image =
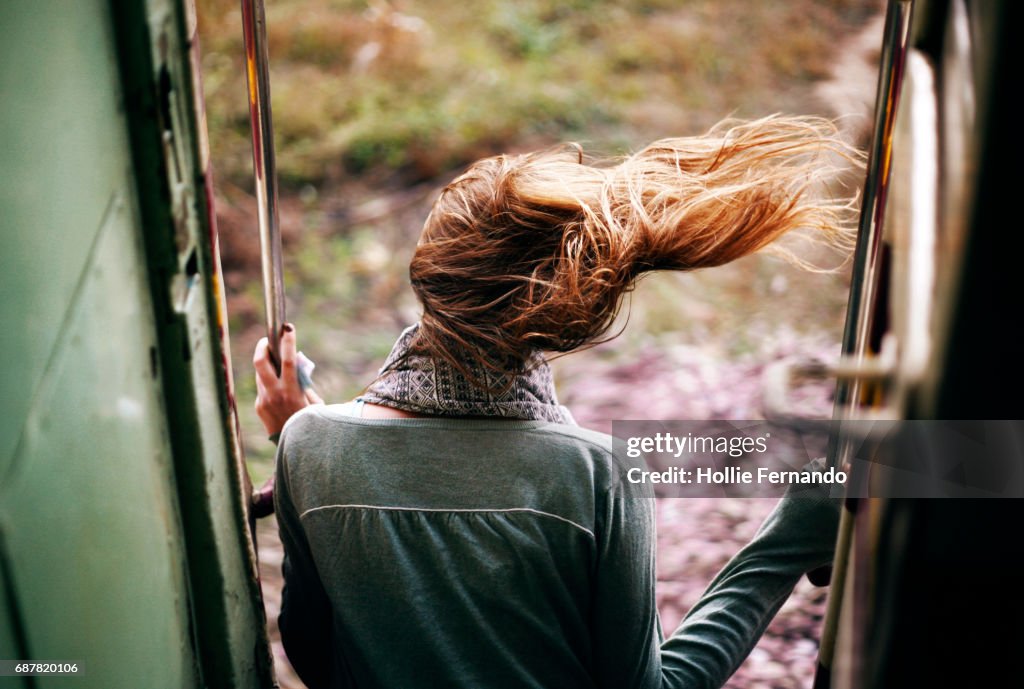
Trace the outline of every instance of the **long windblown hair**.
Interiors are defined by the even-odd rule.
[[[690,270],[721,265],[761,249],[785,233],[802,228],[817,240],[841,247],[849,244],[852,199],[822,200],[813,191],[816,182],[835,173],[837,157],[857,163],[861,155],[843,142],[832,122],[820,118],[773,116],[749,122],[726,120],[702,136],[659,140],[623,160],[585,162],[581,147],[570,145],[524,155],[498,156],[479,161],[444,189],[429,215],[410,266],[411,283],[424,309],[415,352],[444,359],[465,370],[466,355],[494,370],[511,370],[527,361],[532,351],[569,352],[602,340],[614,320],[623,298],[643,273],[658,270]]]

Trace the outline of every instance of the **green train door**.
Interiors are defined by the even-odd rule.
[[[209,176],[197,75],[194,8],[168,0],[6,0],[0,4],[0,216],[3,243],[0,274],[0,659],[79,662],[80,677],[0,675],[0,687],[34,688],[68,686],[110,689],[271,686],[272,676],[248,517],[249,485],[241,463],[231,389],[215,230],[209,207]]]

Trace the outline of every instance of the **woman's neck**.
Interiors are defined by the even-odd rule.
[[[428,414],[417,413],[371,403],[366,403],[363,408],[362,418],[376,419],[399,418],[429,418]]]

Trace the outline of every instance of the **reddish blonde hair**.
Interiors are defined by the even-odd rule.
[[[525,362],[532,351],[567,352],[596,343],[608,330],[626,293],[644,271],[689,270],[720,265],[754,252],[791,230],[805,228],[822,241],[843,246],[847,241],[852,201],[823,201],[810,192],[813,184],[834,169],[835,153],[848,160],[859,160],[861,155],[844,143],[831,122],[818,118],[773,116],[749,122],[726,120],[702,136],[659,140],[625,159],[585,163],[581,147],[572,145],[521,155],[492,157],[477,162],[444,189],[428,217],[410,267],[411,282],[424,310],[414,352],[442,358],[464,369],[466,355],[493,369],[507,370]]]

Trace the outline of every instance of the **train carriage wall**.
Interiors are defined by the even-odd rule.
[[[0,220],[4,248],[0,254],[0,381],[0,659],[79,660],[83,674],[74,684],[82,688],[257,687],[270,685],[270,667],[247,517],[248,482],[241,467],[227,362],[216,240],[208,210],[209,179],[200,99],[196,95],[194,9],[170,0],[6,0],[0,4]],[[65,686],[68,679],[0,677],[1,687]]]

